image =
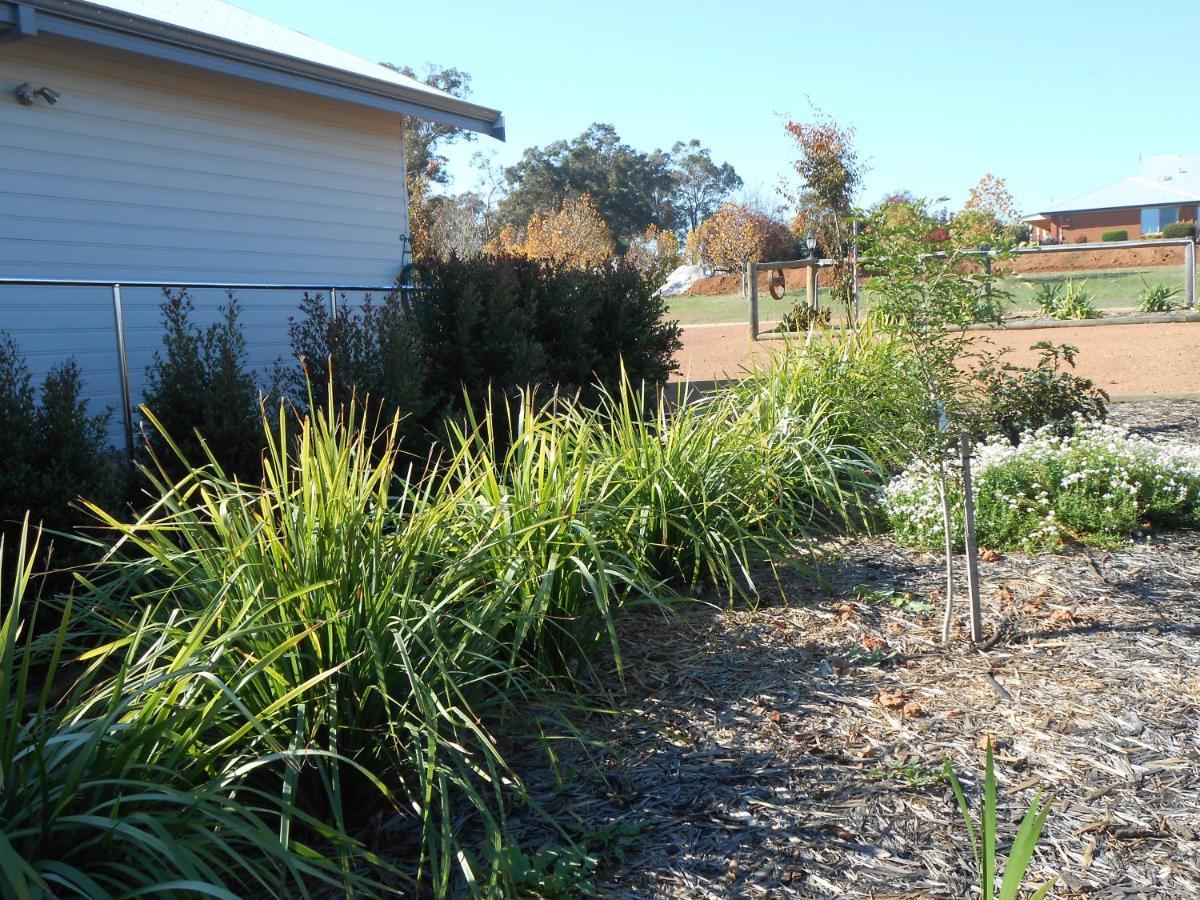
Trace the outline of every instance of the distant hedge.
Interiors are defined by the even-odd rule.
[[[1105,231],[1101,234],[1101,242],[1125,241],[1129,239],[1127,229],[1116,229]]]
[[[1195,223],[1189,222],[1177,222],[1165,226],[1162,231],[1162,237],[1174,239],[1181,238],[1190,238],[1194,240],[1197,234],[1197,227]]]

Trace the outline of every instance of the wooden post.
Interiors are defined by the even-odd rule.
[[[749,336],[752,341],[758,341],[759,333],[759,316],[757,270],[757,266],[754,262],[746,265],[745,277],[748,283],[749,309]]]
[[[806,268],[806,288],[807,298],[809,306],[813,312],[817,312],[819,308],[818,291],[818,266],[815,262]]]
[[[1184,295],[1186,308],[1190,310],[1194,309],[1196,305],[1196,247],[1195,242],[1189,242],[1184,248],[1185,252],[1184,279]]]
[[[858,280],[858,223],[857,218],[852,224],[851,267],[851,288],[853,303],[854,324],[856,328],[860,315],[860,304]]]
[[[971,454],[971,442],[969,434],[965,431],[960,431],[960,447],[963,469],[964,511],[964,530],[968,588],[970,599],[971,631],[972,641],[977,643],[983,641],[980,593],[978,580],[978,558],[976,540],[973,490],[970,464]]]

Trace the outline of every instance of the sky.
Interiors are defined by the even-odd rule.
[[[509,0],[341,0],[334,6],[309,0],[232,0],[238,5],[369,59],[423,68],[427,63],[459,67],[473,76],[473,100],[505,112],[507,143],[482,137],[450,152],[454,191],[475,186],[470,155],[483,150],[504,165],[515,161],[526,147],[576,136],[594,122],[612,123],[625,142],[645,151],[696,137],[720,160],[732,163],[751,190],[768,197],[789,174],[796,150],[782,126],[787,117],[811,119],[814,108],[855,129],[855,143],[867,170],[859,202],[868,203],[895,189],[961,206],[971,186],[988,171],[1004,178],[1025,214],[1135,173],[1142,155],[1200,154],[1195,61],[1200,28],[1200,5],[1182,0],[1006,3],[861,1],[812,4],[767,0],[667,2],[663,0]]]

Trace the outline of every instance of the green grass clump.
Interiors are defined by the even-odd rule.
[[[1144,288],[1138,299],[1138,310],[1143,313],[1168,312],[1180,307],[1177,298],[1183,293],[1180,288],[1161,282],[1151,285],[1143,280]]]
[[[1048,317],[1060,320],[1088,319],[1101,317],[1094,294],[1086,289],[1085,284],[1069,278],[1062,282],[1042,281],[1034,288],[1033,299],[1041,313]]]
[[[364,422],[358,405],[270,417],[259,481],[239,481],[201,441],[202,459],[187,459],[166,433],[159,445],[176,457],[145,473],[148,503],[138,516],[88,506],[105,532],[100,563],[76,574],[76,594],[33,610],[23,599],[31,568],[24,566],[4,619],[0,695],[10,724],[0,744],[0,894],[124,896],[130,891],[204,893],[214,896],[428,891],[434,895],[514,896],[533,884],[589,876],[592,852],[561,828],[561,848],[521,849],[509,837],[509,810],[530,808],[501,736],[531,738],[549,754],[556,738],[571,735],[561,710],[579,699],[577,681],[595,650],[610,648],[620,664],[615,625],[623,607],[664,603],[698,588],[755,595],[755,564],[789,551],[797,540],[853,526],[900,450],[873,420],[902,389],[893,385],[869,402],[860,395],[898,361],[884,342],[832,335],[820,345],[791,347],[740,385],[680,408],[627,385],[592,404],[530,394],[474,412],[453,428],[428,466],[403,454],[399,421]],[[389,859],[374,857],[359,838],[380,821],[388,821]],[[60,621],[58,628],[32,633],[33,622]]]

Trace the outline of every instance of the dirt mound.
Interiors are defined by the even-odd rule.
[[[1163,247],[1159,246],[1116,248],[1109,250],[1086,250],[1020,254],[1003,262],[1004,268],[1018,274],[1123,268],[1136,268],[1160,266],[1182,265],[1184,248],[1180,246]]]

